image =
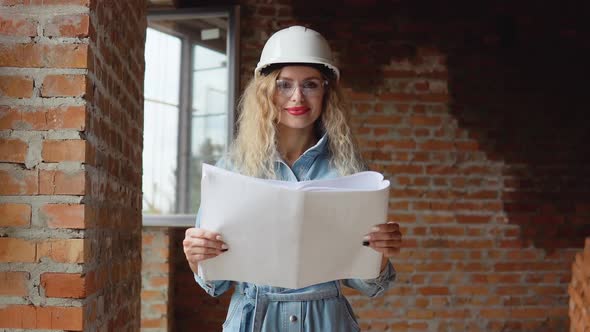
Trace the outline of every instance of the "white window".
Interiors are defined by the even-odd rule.
[[[145,53],[146,65],[144,89],[143,204],[144,224],[168,225],[184,218],[179,224],[192,224],[200,202],[201,163],[215,163],[226,150],[233,136],[235,100],[238,86],[237,59],[237,9],[232,7],[215,11],[191,10],[159,11],[148,14],[148,26]]]

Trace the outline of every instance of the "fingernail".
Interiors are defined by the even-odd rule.
[[[221,235],[217,235],[216,238],[216,240],[221,241],[222,239]]]
[[[380,230],[379,227],[374,227],[370,230],[373,232],[378,232]]]
[[[223,249],[220,251],[224,252],[228,251],[227,247],[226,249]]]
[[[224,244],[220,247],[223,249],[227,250],[228,248],[229,247],[225,244]]]
[[[366,240],[366,242],[370,241],[370,236],[368,235],[363,237],[363,242],[365,242]]]
[[[369,246],[369,241],[363,241],[362,244],[364,246]]]

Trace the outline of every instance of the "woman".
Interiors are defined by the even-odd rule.
[[[253,79],[246,88],[240,103],[239,131],[228,157],[217,163],[222,167],[251,176],[292,181],[321,179],[347,175],[366,169],[355,147],[350,129],[345,119],[346,110],[338,84],[340,72],[333,62],[330,49],[325,39],[318,32],[299,26],[294,26],[274,33],[265,45]],[[395,272],[388,258],[400,250],[401,234],[396,223],[377,224],[360,242],[383,254],[379,278],[369,280],[351,279],[327,282],[299,289],[289,289],[238,282],[232,297],[226,321],[223,325],[224,331],[358,331],[359,327],[349,304],[341,293],[340,284],[354,288],[371,297],[381,294],[388,288],[395,277]],[[230,288],[232,281],[204,282],[197,274],[198,262],[215,257],[232,248],[230,243],[224,243],[222,235],[200,228],[199,216],[196,228],[188,229],[183,244],[185,255],[199,285],[212,296],[218,296]]]

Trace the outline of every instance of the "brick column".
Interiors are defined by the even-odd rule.
[[[111,2],[83,0],[4,0],[0,5],[0,236],[0,328],[66,330],[70,331],[139,330],[141,218],[141,172],[145,11],[144,1]]]

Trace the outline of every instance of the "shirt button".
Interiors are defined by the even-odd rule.
[[[297,320],[297,316],[293,315],[292,314],[289,318],[290,321],[292,322],[296,322]]]

